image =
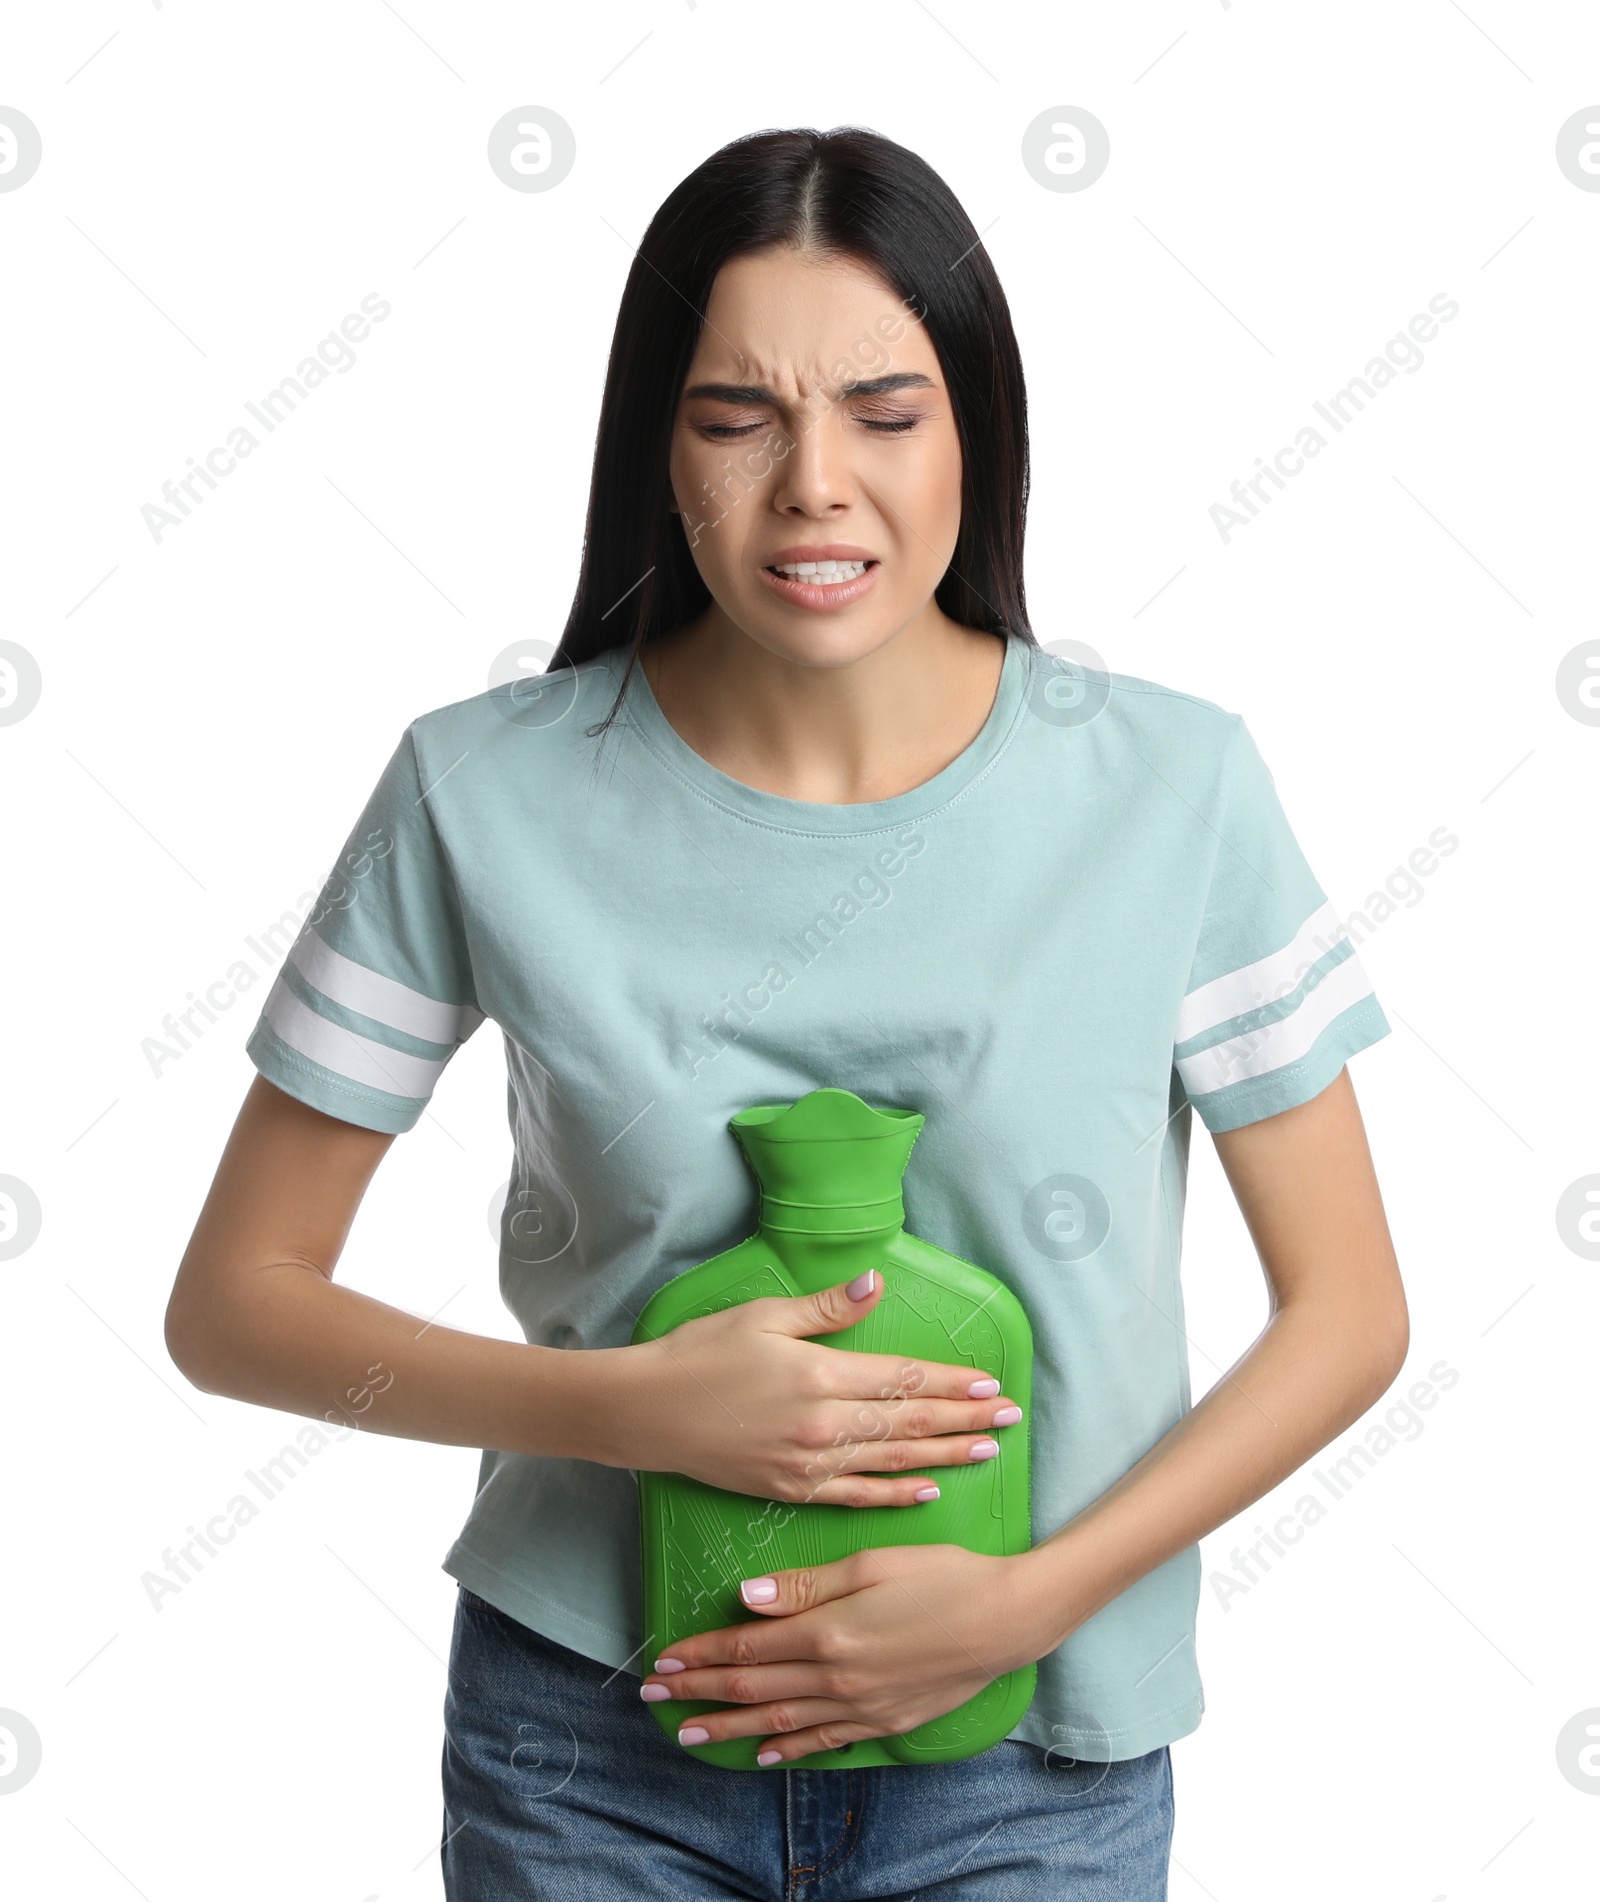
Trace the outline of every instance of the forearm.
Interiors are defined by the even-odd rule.
[[[1019,1561],[1019,1577],[1030,1620],[1046,1640],[1038,1655],[1055,1646],[1110,1599],[1267,1493],[1374,1403],[1394,1380],[1403,1356],[1404,1320],[1370,1326],[1327,1303],[1308,1301],[1281,1308],[1249,1351],[1117,1484]]]
[[[311,1266],[286,1262],[262,1266],[239,1278],[227,1300],[173,1310],[168,1323],[168,1345],[185,1376],[204,1390],[316,1419],[326,1418],[364,1430],[446,1444],[628,1464],[627,1449],[614,1442],[619,1410],[611,1403],[627,1373],[628,1348],[567,1351],[484,1337],[440,1326],[335,1283]]]

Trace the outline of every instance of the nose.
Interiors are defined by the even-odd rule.
[[[841,408],[820,395],[792,417],[788,430],[789,450],[779,464],[774,503],[780,509],[814,516],[850,507],[857,498],[856,478]]]

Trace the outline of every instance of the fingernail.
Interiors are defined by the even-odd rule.
[[[875,1285],[875,1270],[869,1269],[848,1284],[846,1292],[852,1301],[861,1301],[872,1293]]]
[[[679,1729],[677,1734],[680,1745],[693,1746],[703,1744],[710,1740],[710,1733],[705,1727],[697,1725],[689,1725]]]
[[[664,1656],[656,1660],[654,1668],[659,1674],[669,1674],[681,1671],[687,1668],[683,1662],[668,1656]]]
[[[931,1501],[940,1497],[940,1488],[936,1485],[929,1485],[917,1490],[913,1498],[919,1502]]]
[[[984,1378],[971,1383],[968,1390],[969,1398],[986,1398],[996,1396],[1001,1389],[998,1379]]]
[[[995,1457],[1000,1450],[998,1444],[990,1439],[981,1439],[973,1444],[969,1451],[968,1460],[985,1460]]]
[[[1014,1404],[1003,1408],[996,1413],[991,1422],[991,1426],[1003,1426],[1013,1424],[1021,1420],[1022,1416],[1022,1410]]]
[[[764,1767],[782,1761],[781,1753],[776,1750],[768,1750],[757,1753],[757,1763]]]
[[[778,1594],[778,1588],[775,1580],[769,1576],[741,1581],[740,1589],[741,1597],[747,1605],[769,1604],[775,1601]]]
[[[644,1684],[640,1691],[640,1696],[643,1701],[650,1702],[665,1701],[671,1697],[670,1689],[666,1686],[655,1684]]]

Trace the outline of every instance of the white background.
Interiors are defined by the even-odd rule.
[[[1578,1896],[1592,1879],[1598,1802],[1560,1774],[1557,1733],[1600,1701],[1591,1466],[1598,1265],[1562,1243],[1557,1198],[1600,1165],[1592,956],[1597,728],[1557,698],[1560,658],[1594,638],[1596,299],[1600,201],[1556,166],[1557,128],[1600,97],[1600,18],[1587,8],[1428,0],[1291,8],[1247,0],[1045,14],[968,0],[779,9],[683,0],[552,10],[411,0],[231,7],[106,1],[12,18],[0,94],[41,129],[43,165],[0,205],[6,637],[43,669],[38,708],[0,731],[7,914],[0,1167],[39,1197],[40,1238],[0,1266],[6,1445],[0,1703],[38,1728],[42,1768],[0,1800],[7,1891],[21,1898],[436,1898],[440,1713],[454,1587],[438,1565],[471,1500],[476,1454],[362,1435],[329,1447],[189,1585],[153,1609],[140,1577],[235,1494],[301,1423],[191,1390],[163,1353],[162,1306],[251,1069],[242,1049],[266,981],[157,1075],[141,1046],[326,872],[406,722],[481,689],[508,644],[558,638],[573,590],[602,372],[630,249],[668,188],[728,137],[764,126],[866,124],[925,155],[968,207],[1007,289],[1029,378],[1034,480],[1027,586],[1034,630],[1245,714],[1323,887],[1348,913],[1444,826],[1460,843],[1360,947],[1395,1032],[1353,1065],[1412,1301],[1413,1353],[1396,1395],[1444,1359],[1458,1381],[1265,1578],[1220,1602],[1231,1549],[1314,1487],[1304,1475],[1206,1542],[1200,1649],[1209,1713],[1176,1748],[1175,1902]],[[500,1056],[493,1033],[472,1040],[374,1182],[340,1274],[419,1314],[506,1336],[487,1209],[510,1168]],[[1254,1255],[1198,1125],[1185,1264],[1197,1395],[1246,1347],[1265,1315]],[[156,543],[139,514],[373,291],[393,314],[189,519]],[[1250,526],[1224,542],[1207,514],[1442,291],[1460,313]],[[552,192],[509,191],[485,162],[488,127],[531,102],[575,128],[577,165]],[[1110,129],[1110,167],[1084,192],[1043,190],[1020,162],[1023,128],[1061,104],[1089,109]]]

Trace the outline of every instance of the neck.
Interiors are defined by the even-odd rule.
[[[894,797],[925,782],[963,752],[980,733],[994,705],[1005,657],[1005,641],[949,620],[929,602],[924,614],[872,649],[844,658],[775,651],[752,639],[713,608],[702,620],[646,647],[640,660],[660,710],[681,739],[718,770],[759,790],[812,803],[855,805]]]
[[[762,1233],[780,1235],[809,1250],[859,1246],[864,1239],[878,1237],[888,1238],[901,1229],[906,1215],[900,1194],[869,1203],[821,1204],[779,1198],[764,1192],[761,1199],[760,1226]]]
[[[903,1231],[904,1207],[899,1196],[888,1202],[837,1206],[825,1209],[797,1209],[794,1205],[763,1197],[759,1233],[803,1293],[813,1293],[850,1277],[881,1260],[893,1238]],[[828,1217],[827,1226],[816,1221],[817,1217]]]

